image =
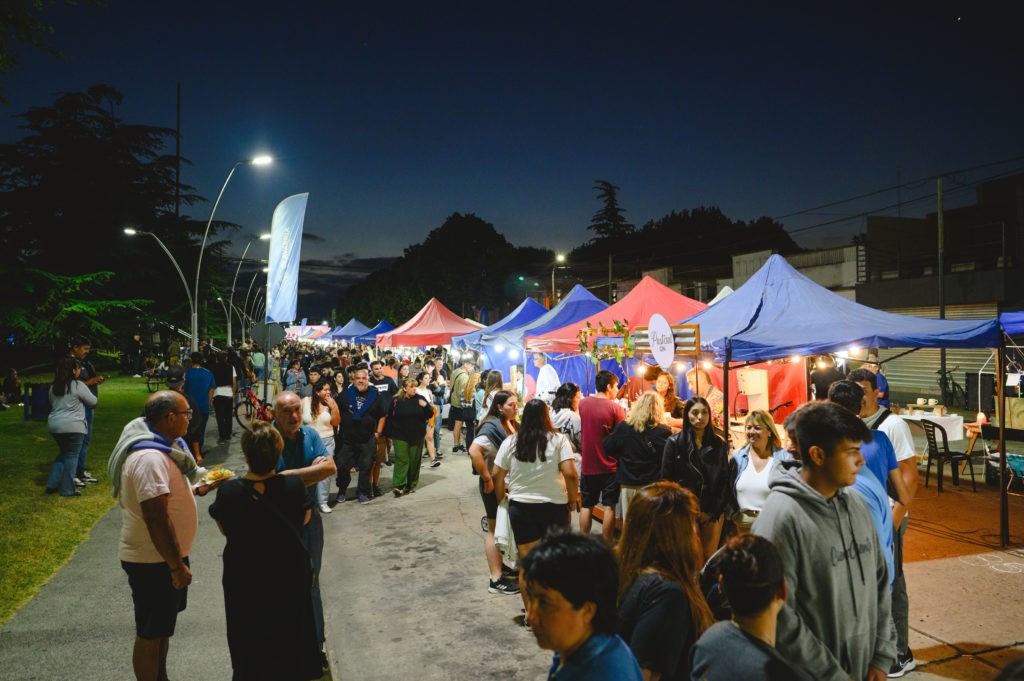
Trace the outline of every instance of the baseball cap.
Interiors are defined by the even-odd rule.
[[[166,372],[165,381],[165,385],[169,388],[176,388],[184,383],[184,371],[183,367],[179,365],[175,365],[168,368]]]

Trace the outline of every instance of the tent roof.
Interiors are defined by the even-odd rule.
[[[375,343],[377,335],[393,330],[395,327],[386,320],[381,320],[376,326],[364,333],[353,338],[353,342],[363,344],[371,344]]]
[[[536,319],[522,326],[506,329],[496,333],[485,332],[480,339],[480,343],[493,345],[499,343],[512,346],[521,346],[525,336],[538,335],[567,325],[573,322],[601,311],[608,307],[607,303],[597,298],[582,286],[577,284],[563,299],[559,304]]]
[[[999,315],[1000,322],[1004,330],[1007,334],[1014,335],[1024,334],[1024,311],[1018,311],[1016,312],[1004,312]]]
[[[452,337],[452,347],[463,348],[479,345],[481,337],[486,333],[497,333],[505,329],[509,329],[528,324],[547,312],[544,306],[532,298],[528,297],[508,315],[491,325],[464,335]]]
[[[862,347],[942,347],[950,348],[995,347],[999,341],[998,320],[955,321],[921,318],[885,312],[856,303],[817,284],[796,270],[781,256],[773,254],[754,276],[734,292],[707,309],[681,321],[699,325],[702,346],[715,352],[716,360],[724,360],[727,343],[732,349],[731,358],[735,361],[751,361],[830,352],[854,345]]]
[[[328,337],[336,340],[347,339],[367,333],[371,329],[355,318],[352,318],[343,326],[331,332]]]
[[[377,347],[393,347],[398,346],[419,347],[431,345],[442,345],[450,343],[452,336],[465,334],[484,327],[478,323],[463,319],[447,308],[435,298],[431,298],[411,319],[397,328],[378,335],[376,341]]]
[[[525,341],[528,350],[536,351],[566,353],[579,352],[578,334],[589,323],[596,328],[600,324],[611,327],[615,320],[627,320],[629,329],[646,325],[653,314],[659,313],[672,320],[690,316],[706,308],[705,304],[678,293],[646,275],[629,293],[616,303],[583,319],[575,320],[563,327],[544,333],[530,333]]]

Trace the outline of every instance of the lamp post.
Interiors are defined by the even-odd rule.
[[[214,215],[228,183],[236,169],[241,165],[250,165],[259,166],[271,164],[273,160],[271,156],[258,156],[251,159],[237,161],[231,168],[219,192],[210,214],[204,233],[196,269],[192,310],[192,335],[193,351],[198,351],[198,317],[196,311],[198,307],[199,281],[203,254]]]
[[[255,323],[255,315],[249,313],[249,295],[251,294],[255,280],[260,273],[258,270],[253,276],[249,286],[243,307],[242,309],[246,316]],[[270,269],[265,267],[261,271],[266,274]],[[243,327],[242,341],[245,342],[244,331]]]
[[[564,254],[558,253],[555,257],[555,263],[552,268],[551,275],[551,302],[552,308],[555,304],[555,299],[556,295],[555,290],[555,271],[560,264],[564,263],[566,259]]]
[[[221,304],[223,312],[224,312],[228,328],[230,328],[231,320],[230,313],[226,305],[224,300],[221,296],[217,296],[217,301]],[[228,343],[228,344],[230,348],[230,343]]]
[[[233,280],[229,295],[228,305],[233,307],[233,296],[239,272],[248,250],[255,239],[250,239],[245,248],[239,261]],[[230,315],[228,315],[227,336],[227,343],[230,348],[232,344],[232,328]],[[258,240],[269,240],[271,236],[268,232],[258,236]],[[243,342],[244,340],[244,328],[243,330]]]
[[[196,303],[193,297],[184,274],[177,261],[161,239],[153,232],[138,230],[129,227],[122,230],[126,234],[132,236],[141,234],[152,236],[171,261],[179,275],[186,293],[186,298],[189,304],[191,320],[195,320],[196,316],[195,307]],[[194,348],[198,348],[198,344],[195,340],[193,335],[192,344]],[[195,333],[193,328],[193,334]]]

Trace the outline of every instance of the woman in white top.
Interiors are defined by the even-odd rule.
[[[426,399],[428,403],[434,407],[434,416],[428,421],[425,442],[427,454],[431,462],[428,466],[435,468],[440,466],[441,462],[437,455],[435,443],[435,429],[438,410],[434,401],[434,395],[429,386],[432,380],[432,372],[426,371],[422,371],[417,378],[417,384],[416,393]]]
[[[311,396],[302,398],[302,405],[303,423],[314,428],[321,437],[329,456],[333,457],[335,450],[335,430],[340,422],[340,411],[332,395],[332,387],[329,379],[320,379],[314,386]],[[317,482],[316,489],[316,500],[322,513],[331,513],[333,509],[328,505],[330,478]]]
[[[735,489],[739,511],[732,517],[740,533],[746,533],[763,507],[769,492],[768,481],[771,470],[779,460],[792,460],[790,454],[782,448],[781,441],[772,418],[766,411],[757,410],[748,414],[745,427],[748,440],[748,444],[734,453],[732,459],[736,466]]]
[[[477,421],[481,423],[489,411],[490,406],[495,394],[499,391],[503,389],[503,376],[501,371],[497,370],[490,370],[484,378],[483,398],[477,416]]]
[[[81,492],[77,490],[74,478],[77,469],[79,453],[88,430],[85,407],[96,407],[97,398],[82,381],[78,380],[81,370],[79,360],[69,355],[58,362],[54,380],[49,390],[50,413],[48,417],[48,429],[58,446],[58,454],[52,466],[45,488],[47,494],[59,493],[63,496],[80,496]]]
[[[580,444],[581,440],[581,421],[579,413],[579,404],[582,398],[582,393],[577,383],[567,382],[560,385],[551,404],[551,419],[554,427],[569,438],[575,452],[579,454],[581,450]]]
[[[547,404],[536,398],[530,400],[524,408],[521,426],[517,432],[504,440],[497,453],[492,471],[496,498],[499,504],[507,493],[509,500],[509,520],[521,559],[554,527],[568,527],[570,523],[570,512],[579,510],[579,495],[566,492],[578,489],[578,479],[574,463],[575,457],[568,439],[554,428],[549,418]]]
[[[516,396],[508,391],[500,390],[494,395],[489,409],[480,423],[468,451],[475,474],[479,476],[479,491],[485,510],[485,555],[490,575],[488,592],[512,595],[519,592],[518,585],[503,579],[501,551],[496,547],[495,530],[498,507],[494,484],[491,474],[497,452],[506,438],[516,432],[518,405]]]

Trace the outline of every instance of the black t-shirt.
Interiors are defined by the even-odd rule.
[[[225,386],[232,386],[232,381],[234,368],[230,362],[226,361],[222,362],[215,362],[211,367],[215,382],[218,387]]]
[[[382,375],[380,379],[373,378],[372,372],[369,377],[370,384],[377,389],[378,393],[389,403],[398,394],[398,388],[396,382],[386,375]]]
[[[690,681],[690,650],[695,640],[688,597],[681,586],[656,573],[646,573],[636,578],[624,596],[618,612],[618,633],[633,652],[641,668],[659,672],[663,681]]]

